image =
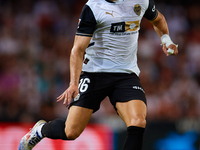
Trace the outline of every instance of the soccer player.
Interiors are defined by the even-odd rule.
[[[153,0],[89,0],[85,5],[81,13],[73,47],[71,51],[70,62],[70,85],[57,99],[58,102],[63,101],[63,105],[69,105],[69,113],[66,120],[56,119],[48,123],[42,120],[38,121],[31,131],[26,134],[21,140],[19,147],[19,150],[30,150],[44,137],[53,139],[74,140],[82,133],[93,113],[99,109],[101,101],[107,96],[118,114],[125,123],[127,127],[127,137],[125,141],[123,150],[141,150],[142,148],[143,134],[145,129],[147,108],[146,103],[145,93],[140,83],[139,76],[140,71],[137,64],[138,39],[141,20],[144,17],[151,22],[156,32],[159,36],[163,45],[163,50],[166,55],[176,55],[178,52],[177,45],[174,44],[170,38],[166,21],[164,17],[156,8]]]

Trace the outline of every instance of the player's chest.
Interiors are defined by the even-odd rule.
[[[126,19],[131,19],[129,18],[136,19],[141,19],[144,13],[144,7],[140,4],[122,4],[120,5],[103,5],[99,6],[99,8],[96,12],[97,17],[96,15],[98,21],[101,22],[113,21],[117,20],[126,21]]]
[[[144,13],[142,6],[138,4],[134,4],[133,6],[131,5],[123,5],[111,6],[113,5],[105,6],[101,6],[99,9],[97,17],[97,22],[99,27],[107,28],[111,32],[119,32],[132,31],[136,31],[138,28],[141,20]]]

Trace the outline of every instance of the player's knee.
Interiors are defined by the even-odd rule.
[[[136,126],[145,128],[146,124],[146,120],[145,117],[141,116],[137,116],[131,119],[131,123],[129,123],[133,126]]]
[[[65,128],[65,132],[66,136],[69,140],[75,140],[78,136],[79,138],[80,133],[78,132],[76,131],[78,130],[68,129]]]

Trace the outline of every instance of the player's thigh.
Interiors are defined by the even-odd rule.
[[[116,108],[119,115],[128,127],[129,126],[134,126],[145,127],[146,125],[147,106],[146,105],[142,100],[129,100],[131,101],[123,102],[117,102],[116,104]]]
[[[91,109],[81,107],[77,106],[71,106],[69,110],[69,111],[67,119],[65,123],[65,132],[67,136],[71,136],[76,138],[77,137],[82,133],[89,121],[93,112],[93,110]]]

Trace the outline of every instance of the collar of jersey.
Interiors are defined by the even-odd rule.
[[[104,0],[110,3],[115,3],[113,1],[109,0]]]
[[[110,3],[120,3],[124,1],[125,0],[118,0],[114,2],[115,1],[108,0],[104,0]]]

